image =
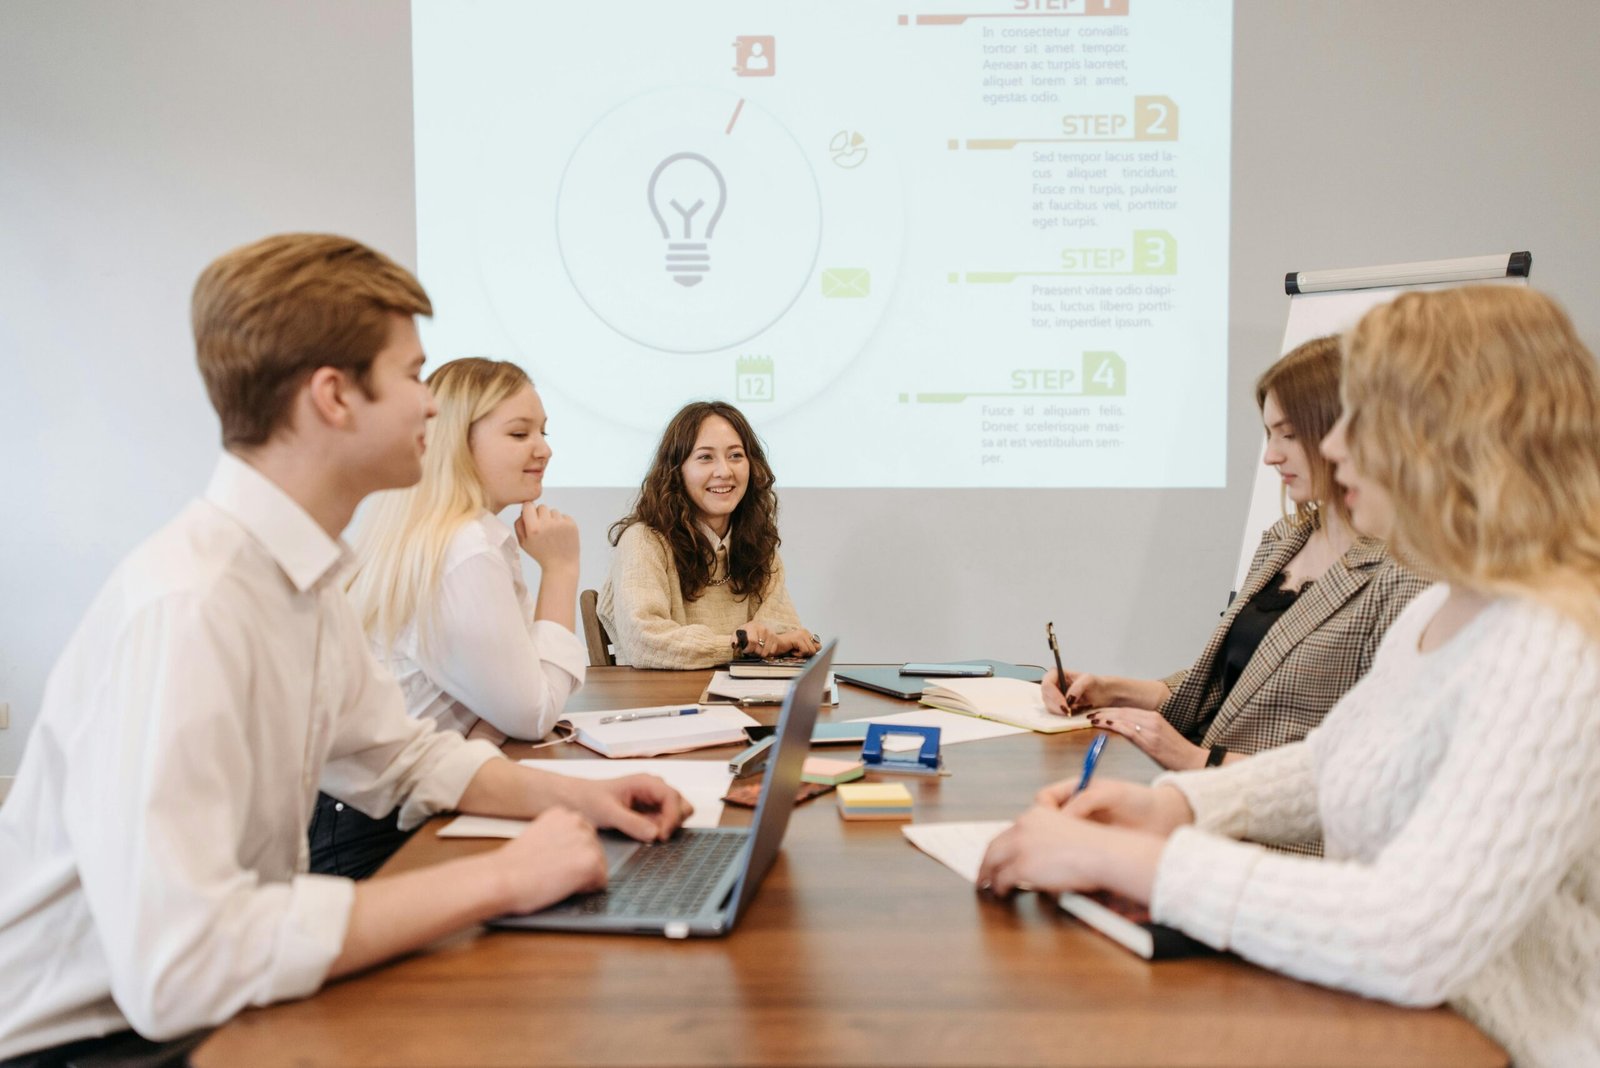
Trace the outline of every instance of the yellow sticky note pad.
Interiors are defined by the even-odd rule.
[[[871,807],[902,808],[913,804],[912,796],[903,783],[864,783],[840,785],[837,789],[840,803],[850,807]]]

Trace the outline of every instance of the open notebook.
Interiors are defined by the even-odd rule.
[[[1128,899],[1102,891],[1089,894],[1068,892],[1058,895],[1058,906],[1090,927],[1147,960],[1159,960],[1215,952],[1176,929],[1152,922],[1148,909]],[[922,823],[902,827],[902,832],[915,846],[974,884],[989,843],[1011,824],[1005,821],[980,821],[972,822]]]
[[[920,698],[922,704],[948,711],[990,720],[1048,734],[1088,728],[1090,724],[1086,715],[1058,716],[1046,710],[1038,683],[1005,677],[949,678],[929,681]]]

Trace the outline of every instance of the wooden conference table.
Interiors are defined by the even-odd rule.
[[[1481,1065],[1506,1065],[1506,1054],[1463,1019],[1448,1010],[1407,1010],[1289,980],[1228,956],[1148,964],[1063,914],[1043,895],[1021,895],[1012,903],[989,899],[904,840],[896,823],[844,823],[828,794],[797,807],[776,864],[734,933],[722,939],[681,941],[636,937],[471,931],[407,959],[333,985],[308,1000],[245,1012],[210,1038],[194,1058],[198,1066],[271,1065],[385,1066],[623,1064],[823,1065],[833,1064]],[[1037,786],[1078,772],[1090,731],[1053,736],[1020,735],[948,748],[948,778],[909,781],[919,821],[1010,818],[1026,806]],[[599,668],[569,706],[576,710],[694,701],[709,673]],[[496,842],[437,839],[440,819],[424,827],[382,871],[386,874],[497,846]],[[1147,782],[1157,768],[1134,747],[1113,736],[1097,774]],[[823,710],[824,719],[854,718],[913,706],[842,684],[839,708]],[[570,744],[539,751],[557,760],[599,758]],[[728,806],[723,824],[748,823],[748,811]],[[694,759],[726,758],[733,748],[696,751]],[[529,755],[513,742],[508,755]]]

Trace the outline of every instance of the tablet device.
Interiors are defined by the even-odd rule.
[[[903,675],[916,675],[926,677],[991,677],[994,673],[992,665],[977,663],[925,663],[909,662],[902,665],[899,672]]]
[[[876,666],[872,665],[854,666],[848,665],[834,669],[836,679],[863,688],[906,700],[915,700],[921,697],[928,675],[904,675],[898,666],[890,665]],[[1044,668],[987,659],[975,659],[962,662],[989,666],[996,676],[1021,678],[1031,682],[1038,682],[1044,675]]]

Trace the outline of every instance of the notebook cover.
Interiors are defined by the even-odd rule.
[[[740,807],[755,808],[759,801],[762,778],[753,778],[731,787],[721,800]],[[834,785],[802,782],[795,798],[795,805],[835,789]]]
[[[1217,951],[1174,928],[1153,922],[1148,908],[1127,898],[1104,891],[1085,894],[1064,893],[1057,899],[1060,907],[1100,933],[1149,961],[1213,954]]]

